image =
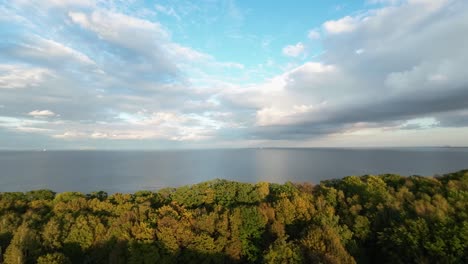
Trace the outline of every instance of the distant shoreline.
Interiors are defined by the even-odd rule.
[[[259,150],[263,149],[294,150],[319,150],[323,149],[352,150],[365,150],[406,149],[451,149],[464,149],[468,148],[468,146],[372,146],[368,147],[253,147],[231,148],[179,148],[169,149],[95,149],[91,148],[83,149],[76,148],[64,149],[57,148],[57,149],[52,148],[40,149],[4,149],[0,148],[0,151],[5,152],[12,152],[16,151],[21,152],[39,152],[62,151],[88,151],[111,152],[123,152],[127,151],[144,152],[161,152],[168,151],[166,152],[189,151],[217,151],[244,150]]]

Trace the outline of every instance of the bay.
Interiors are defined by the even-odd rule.
[[[318,183],[323,180],[355,175],[394,173],[404,175],[420,175],[429,176],[468,169],[468,148],[373,148],[369,149],[353,148],[342,149],[338,148],[272,148],[266,149],[175,150],[167,151],[0,151],[0,192],[25,191],[40,189],[50,189],[58,192],[69,191],[78,191],[86,193],[101,190],[111,193],[120,192],[134,192],[138,190],[156,190],[166,187],[174,187],[206,181],[218,178],[251,183],[263,181],[282,183],[289,181]]]

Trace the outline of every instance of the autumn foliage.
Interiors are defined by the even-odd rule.
[[[166,188],[157,192],[143,191],[131,194],[97,192],[88,194],[69,192],[57,194],[46,189],[24,193],[0,193],[0,263],[50,263],[54,264],[75,263],[468,263],[468,170],[436,177],[382,175],[350,176],[342,179],[325,181],[318,185],[288,183],[284,184],[262,183],[252,184],[218,180],[177,188]]]

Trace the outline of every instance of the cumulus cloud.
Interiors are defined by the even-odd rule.
[[[348,16],[347,16],[337,20],[331,20],[324,23],[323,26],[327,33],[333,34],[337,34],[342,33],[351,32],[356,29],[359,23],[359,18]]]
[[[13,7],[9,10],[6,4],[5,12],[17,15],[23,19],[12,22],[12,27],[23,27],[25,34],[19,31],[0,42],[3,48],[0,53],[7,60],[19,63],[0,65],[0,94],[2,109],[0,117],[9,118],[1,127],[14,131],[39,133],[54,139],[82,140],[95,139],[129,140],[136,139],[151,139],[181,141],[191,141],[211,138],[215,130],[225,126],[221,121],[212,120],[208,111],[213,111],[216,105],[209,103],[210,96],[207,92],[192,86],[183,71],[193,71],[202,64],[204,68],[243,69],[243,65],[235,62],[221,61],[212,56],[172,41],[169,31],[157,22],[118,12],[109,8],[96,7],[81,9],[68,9],[71,5],[50,4],[36,7],[45,9],[40,11],[58,19],[63,12],[64,25],[51,35],[39,29],[32,35],[29,18],[46,24],[46,16],[26,16]],[[196,108],[187,102],[199,102]],[[135,119],[121,119],[127,115]],[[34,4],[25,2],[23,7]]]
[[[285,56],[293,57],[297,57],[304,53],[305,49],[305,45],[300,42],[296,43],[298,44],[293,45],[289,45],[285,47],[284,47],[282,51]]]
[[[394,131],[418,131],[468,127],[468,86],[466,64],[468,57],[465,45],[468,41],[468,2],[459,0],[414,1],[382,2],[374,9],[322,23],[322,28],[310,31],[307,38],[320,41],[325,52],[309,61],[291,66],[282,72],[265,80],[252,83],[241,82],[240,78],[221,78],[218,73],[256,72],[248,66],[237,62],[219,61],[214,56],[173,40],[171,31],[156,20],[99,4],[76,1],[70,6],[53,0],[40,11],[41,17],[21,13],[21,7],[1,10],[17,18],[4,24],[22,29],[16,34],[2,36],[0,53],[4,59],[0,67],[0,132],[11,137],[12,133],[31,133],[58,144],[112,141],[127,142],[159,142],[234,141],[238,142],[279,140],[344,138],[388,133]],[[309,41],[283,47],[283,56],[300,57],[307,51]],[[30,26],[38,21],[44,23],[48,15],[64,23],[52,30]],[[158,12],[171,15],[169,7],[159,8]]]
[[[460,121],[463,116],[459,111],[468,108],[468,82],[462,76],[467,73],[464,64],[468,57],[464,44],[468,39],[462,32],[468,29],[468,24],[464,18],[468,15],[468,5],[462,1],[411,1],[370,11],[365,16],[345,17],[331,23],[325,22],[324,27],[328,34],[323,43],[327,52],[321,56],[321,63],[307,63],[277,77],[283,81],[274,82],[280,85],[268,94],[268,100],[256,100],[256,124],[262,126],[251,130],[256,137],[275,139],[301,139],[338,133],[351,129],[364,130],[374,127],[390,127],[396,130],[416,126],[423,129],[444,125],[443,118]],[[414,120],[418,121],[428,115],[438,119],[430,125],[415,124]],[[313,111],[297,111],[298,106],[317,106],[321,107],[312,107]],[[354,124],[361,124],[357,129]],[[442,41],[449,38],[450,42]]]

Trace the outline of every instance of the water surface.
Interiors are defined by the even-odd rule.
[[[446,173],[468,168],[468,148],[410,148],[378,149],[325,149],[313,148],[311,149],[244,149],[220,150],[151,151],[0,151],[0,192],[9,191],[24,191],[45,188],[60,192],[65,191],[74,191],[89,192],[99,190],[110,192],[133,192],[137,190],[155,190],[170,186],[175,187],[219,178],[247,182],[267,181],[281,183],[286,181],[318,183],[322,180],[353,175],[393,173],[404,175],[430,175]]]

